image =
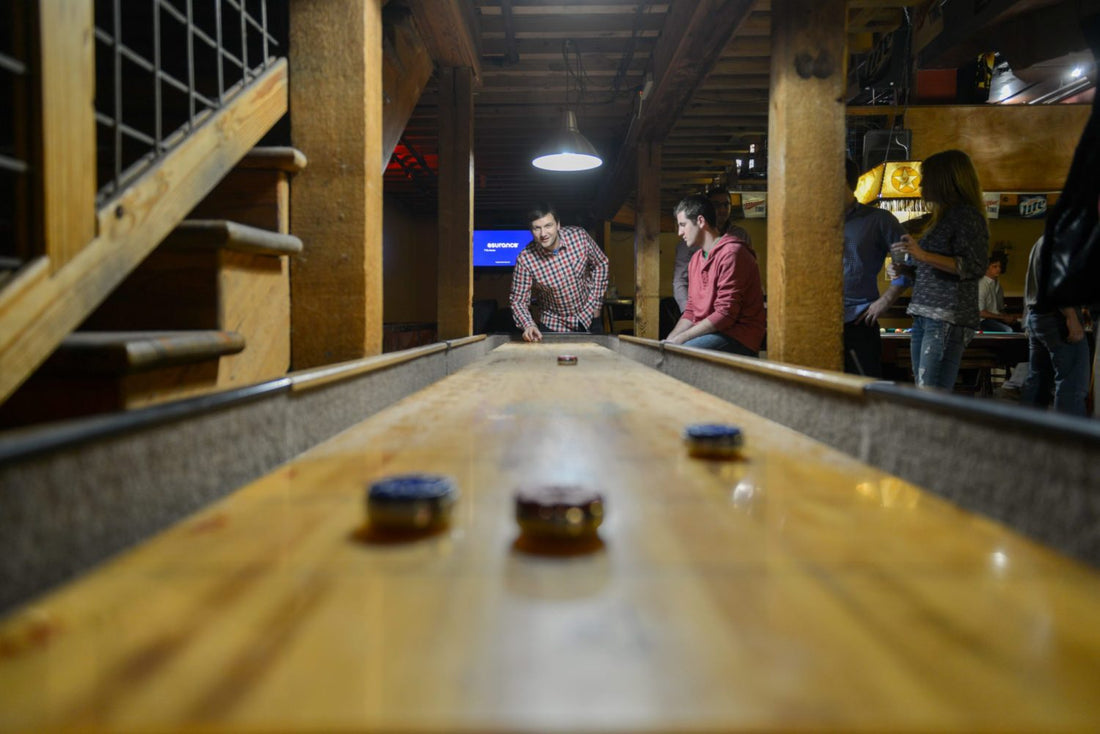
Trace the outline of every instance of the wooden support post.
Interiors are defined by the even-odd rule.
[[[660,200],[661,145],[657,143],[641,143],[637,151],[637,194],[635,218],[635,307],[634,312],[636,336],[657,340],[659,334],[660,268]]]
[[[472,333],[472,306],[473,284],[472,257],[473,201],[473,74],[469,67],[445,67],[440,70],[439,94],[439,205],[438,334],[440,340],[467,336]]]
[[[290,2],[291,127],[294,145],[309,158],[310,166],[295,178],[291,190],[292,231],[305,242],[304,252],[291,262],[292,368],[301,369],[380,353],[382,344],[382,158],[382,57],[381,0],[347,0],[338,3]]]
[[[842,340],[843,312],[843,212],[846,187],[844,169],[845,131],[844,97],[846,73],[846,0],[774,0],[772,6],[773,40],[769,126],[768,186],[769,190],[767,279],[768,297],[768,358],[810,367],[838,370],[843,368]]]
[[[39,34],[41,95],[40,211],[43,241],[51,272],[56,272],[94,239],[96,232],[96,155],[93,6],[92,0],[42,0],[39,5],[40,13]]]

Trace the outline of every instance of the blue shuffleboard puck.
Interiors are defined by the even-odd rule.
[[[743,435],[740,428],[729,424],[707,424],[691,424],[684,429],[683,438],[691,456],[701,458],[734,458],[738,456],[743,445]]]
[[[446,476],[429,474],[404,474],[386,477],[371,483],[367,495],[367,511],[371,526],[385,530],[424,530],[441,527],[449,522],[452,509],[458,497],[458,491],[452,479]]]

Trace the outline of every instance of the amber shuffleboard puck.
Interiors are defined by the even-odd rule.
[[[515,505],[516,519],[524,535],[532,538],[557,541],[583,540],[593,538],[604,518],[604,501],[601,494],[585,487],[574,485],[543,485],[516,490]]]

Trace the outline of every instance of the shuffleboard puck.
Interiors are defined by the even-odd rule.
[[[601,493],[578,485],[543,485],[518,490],[515,494],[515,505],[516,519],[523,533],[532,538],[562,541],[592,539],[604,518],[604,501]]]
[[[458,492],[453,481],[447,476],[428,474],[402,474],[379,479],[370,485],[366,500],[368,516],[372,527],[388,531],[423,531],[442,527],[449,522],[452,508],[458,498]]]
[[[684,441],[692,457],[703,458],[728,459],[738,457],[743,443],[743,435],[740,428],[726,424],[694,424],[686,427],[683,434]]]

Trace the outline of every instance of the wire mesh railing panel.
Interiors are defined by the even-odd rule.
[[[95,0],[98,202],[103,203],[134,180],[275,61],[285,44],[268,19],[268,0]]]
[[[28,83],[31,71],[29,46],[30,26],[27,3],[4,3],[0,12],[0,284],[30,257],[30,233],[31,214],[30,183],[32,172],[29,139],[29,126],[31,115]]]

